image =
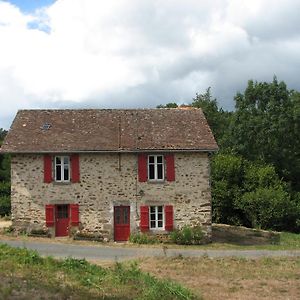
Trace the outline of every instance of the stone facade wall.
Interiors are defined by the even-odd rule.
[[[80,154],[80,183],[44,183],[43,155],[33,154],[12,155],[12,214],[13,226],[17,229],[25,228],[29,232],[33,229],[45,228],[45,204],[69,204],[78,203],[80,214],[80,231],[88,233],[99,234],[109,239],[113,239],[113,209],[115,205],[130,205],[130,220],[131,232],[139,231],[139,205],[174,205],[174,227],[181,227],[186,224],[202,224],[209,237],[211,233],[211,196],[209,180],[209,159],[207,153],[175,153],[175,160],[176,180],[172,182],[155,183],[143,182],[138,182],[137,169],[137,154],[129,153],[127,154]]]

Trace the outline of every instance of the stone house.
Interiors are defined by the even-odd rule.
[[[11,154],[11,193],[13,227],[18,231],[48,230],[52,236],[65,236],[77,233],[100,236],[108,240],[122,241],[129,238],[130,233],[141,231],[156,234],[164,234],[183,225],[202,225],[209,239],[211,235],[211,199],[209,154],[217,149],[217,145],[201,109],[116,109],[20,110],[16,116],[1,149],[2,152]]]

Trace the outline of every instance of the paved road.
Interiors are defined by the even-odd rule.
[[[197,257],[206,256],[214,258],[219,257],[240,257],[249,258],[272,257],[300,257],[300,250],[275,251],[265,250],[207,250],[185,249],[177,249],[149,248],[139,248],[113,247],[97,245],[98,246],[75,245],[55,243],[28,241],[21,241],[5,240],[1,239],[0,243],[5,243],[14,247],[26,247],[26,248],[38,251],[42,255],[60,258],[72,257],[81,259],[84,258],[88,260],[94,260],[117,261],[142,257],[164,257],[162,256],[171,257],[177,256],[190,257]]]

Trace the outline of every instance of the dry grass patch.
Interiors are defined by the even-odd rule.
[[[140,261],[140,265],[143,270],[151,273],[161,278],[169,278],[178,282],[193,290],[198,295],[202,295],[204,299],[300,299],[300,259],[292,259],[282,258],[278,259],[270,258],[265,258],[253,260],[238,258],[213,259],[205,257],[201,258],[179,258],[168,258],[144,259]]]

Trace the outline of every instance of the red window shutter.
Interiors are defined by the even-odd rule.
[[[71,155],[71,175],[72,175],[71,179],[73,183],[76,183],[80,181],[80,175],[79,160],[79,156],[78,154],[75,154]]]
[[[46,226],[49,227],[54,226],[54,205],[49,205],[49,204],[45,206],[46,223]]]
[[[147,155],[145,154],[139,154],[138,157],[138,174],[139,182],[146,182],[147,180]]]
[[[149,207],[147,206],[140,206],[140,228],[141,232],[145,232],[149,230]]]
[[[167,181],[175,181],[175,163],[174,154],[167,154],[166,156],[165,154],[166,166],[166,173]]]
[[[171,205],[166,205],[165,208],[165,230],[170,231],[174,230],[173,229],[173,206]]]
[[[70,204],[71,218],[71,225],[76,226],[80,225],[79,224],[79,205],[77,204]]]
[[[52,181],[52,157],[49,155],[44,155],[44,182],[47,183],[51,183]]]

